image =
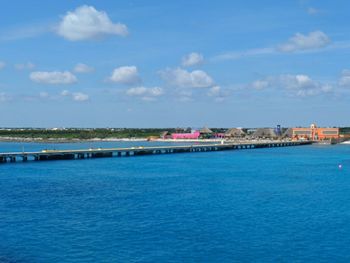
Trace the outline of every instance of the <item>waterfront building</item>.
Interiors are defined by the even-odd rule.
[[[224,139],[225,137],[225,133],[217,132],[219,133],[215,133],[214,138],[217,139]]]
[[[238,128],[230,128],[232,129],[228,129],[225,133],[225,137],[228,138],[241,138],[246,136],[246,133],[242,130],[244,129]]]
[[[325,140],[330,140],[332,139],[339,140],[339,128],[320,128],[315,124],[311,124],[309,128],[293,128],[292,131],[292,138],[295,139],[303,139],[316,141]]]
[[[161,133],[160,136],[161,139],[167,139],[171,138],[171,134],[167,131],[165,131]]]
[[[173,133],[171,134],[171,138],[175,140],[178,139],[199,139],[200,133],[198,130],[194,130],[189,133]]]
[[[276,139],[282,136],[281,135],[280,129],[274,128],[259,128],[250,136],[253,138],[273,139]]]
[[[211,134],[214,132],[207,127],[203,127],[205,128],[200,129],[200,133],[203,134]]]
[[[285,130],[282,135],[282,138],[292,138],[293,136],[293,128],[289,128],[285,129]]]
[[[205,127],[199,130],[200,134],[200,137],[204,139],[206,139],[210,138],[215,137],[215,136],[212,130],[211,130],[207,127]]]

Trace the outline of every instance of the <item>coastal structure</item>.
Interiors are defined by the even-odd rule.
[[[169,133],[167,132],[161,134],[161,138],[164,139],[183,140],[188,140],[207,139],[221,139],[225,137],[224,133],[214,132],[210,129],[206,127],[203,128],[199,130],[193,130],[192,128],[191,132],[176,132],[169,135]]]
[[[224,135],[225,135],[225,138],[229,139],[238,138],[242,138],[246,136],[246,134],[243,130],[242,128],[231,128],[226,131]]]
[[[171,134],[171,138],[175,140],[184,139],[199,139],[200,133],[199,131],[195,130],[194,130],[189,133],[173,133]]]
[[[95,149],[91,148],[90,149],[64,150],[44,150],[36,152],[12,152],[0,153],[0,163],[6,163],[10,162],[13,163],[17,162],[38,161],[61,160],[83,159],[109,157],[124,157],[146,155],[182,153],[191,152],[204,152],[213,151],[236,150],[246,149],[269,148],[307,145],[313,143],[309,141],[262,141],[260,142],[234,143],[206,144],[202,144],[179,146],[170,145],[170,146],[137,147],[123,148],[99,148]]]
[[[292,131],[292,137],[295,141],[300,139],[316,141],[331,140],[339,140],[340,137],[339,128],[321,128],[316,126],[318,125],[314,124],[311,124],[309,128],[293,128]]]
[[[284,130],[282,136],[282,138],[292,138],[293,134],[293,128],[288,128]]]
[[[278,126],[275,128],[259,128],[250,136],[253,138],[261,138],[276,139],[282,137],[282,130],[280,125],[276,125]]]
[[[200,135],[206,135],[211,136],[213,133],[213,131],[207,127],[205,127],[201,129],[198,131],[202,134]]]

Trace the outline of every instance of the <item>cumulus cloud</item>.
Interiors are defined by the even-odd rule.
[[[0,70],[2,70],[6,65],[6,63],[2,61],[0,61]]]
[[[111,35],[126,36],[128,33],[128,29],[126,25],[119,23],[113,23],[109,17],[106,12],[97,10],[92,6],[83,5],[77,8],[73,11],[67,12],[60,22],[57,29],[57,34],[63,37],[68,40],[73,41],[87,40],[94,39],[98,39],[103,37],[107,35]]]
[[[161,78],[167,82],[170,85],[177,87],[184,88],[188,87],[189,88],[204,88],[212,86],[214,83],[213,79],[205,72],[201,70],[195,70],[191,72],[188,71],[180,68],[172,69],[168,69],[161,71],[160,74]]]
[[[286,89],[292,91],[295,95],[303,97],[308,96],[317,95],[321,93],[328,92],[333,88],[330,85],[322,84],[310,78],[309,76],[300,74],[301,75],[288,75],[280,76],[280,80],[281,84],[285,85]]]
[[[35,65],[32,63],[30,62],[26,62],[28,63],[15,64],[14,67],[18,70],[31,70],[35,68]]]
[[[68,71],[61,72],[57,71],[48,72],[42,71],[35,71],[37,72],[32,72],[30,75],[30,79],[35,82],[43,84],[72,84],[77,82],[77,79],[75,75]]]
[[[162,88],[158,87],[148,88],[141,86],[142,87],[137,87],[128,89],[126,92],[126,93],[128,96],[132,96],[139,97],[144,100],[155,100],[155,98],[160,96],[163,95],[164,92]]]
[[[281,90],[291,95],[302,97],[313,96],[331,92],[334,89],[331,85],[319,82],[311,78],[307,75],[303,74],[291,75],[293,74],[288,74],[284,75],[268,77],[266,79],[254,81],[252,84],[253,88],[263,89],[270,88],[274,89]]]
[[[197,65],[203,63],[204,59],[203,55],[199,53],[193,52],[187,55],[182,58],[182,66],[184,66],[184,67]]]
[[[341,74],[340,80],[339,81],[339,85],[342,87],[350,87],[350,70],[343,70]]]
[[[73,71],[77,73],[89,73],[94,71],[94,68],[82,63],[78,63],[74,68]]]
[[[110,79],[110,81],[121,84],[132,85],[137,84],[141,82],[141,80],[139,76],[137,67],[135,66],[121,66],[123,67],[115,68],[112,73],[112,74],[109,79]]]
[[[307,35],[304,35],[300,33],[295,34],[294,36],[289,39],[286,43],[282,44],[277,47],[277,50],[281,52],[292,52],[305,50],[322,48],[326,46],[330,43],[330,39],[324,32],[320,31],[313,31],[315,32],[311,32]]]

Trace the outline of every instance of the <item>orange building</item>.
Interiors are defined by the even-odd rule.
[[[323,140],[335,139],[338,140],[339,138],[339,128],[320,128],[315,125],[316,124],[311,124],[310,128],[292,128],[292,138],[295,139],[301,139],[312,140],[316,141]]]

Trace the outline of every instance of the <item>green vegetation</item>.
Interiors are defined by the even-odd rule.
[[[350,134],[350,127],[343,127],[339,129],[341,135],[342,134]]]
[[[174,129],[156,129],[152,128],[146,129],[132,129],[128,128],[106,129],[98,128],[100,129],[32,129],[29,128],[25,129],[0,129],[0,137],[21,138],[44,139],[64,139],[68,140],[77,139],[87,139],[85,140],[96,138],[104,139],[111,138],[147,138],[151,136],[158,136],[164,131],[174,132]]]

